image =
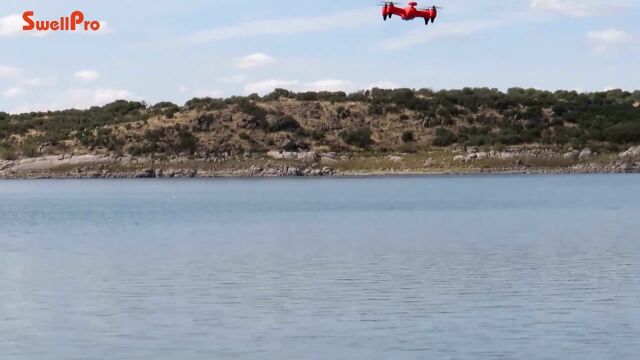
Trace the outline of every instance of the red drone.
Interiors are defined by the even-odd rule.
[[[418,6],[417,2],[408,2],[408,7],[405,8],[397,7],[394,2],[385,2],[380,5],[383,7],[382,12],[383,18],[385,21],[389,18],[391,18],[394,14],[406,21],[415,19],[416,18],[424,18],[425,22],[425,26],[429,24],[429,21],[434,22],[437,16],[439,7],[438,6],[434,6],[430,8],[421,9],[415,8]]]

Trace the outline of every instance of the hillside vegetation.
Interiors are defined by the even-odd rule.
[[[295,93],[281,89],[262,97],[255,95],[223,99],[195,98],[180,106],[166,101],[150,106],[142,102],[120,101],[89,109],[11,114],[0,112],[0,159],[12,159],[52,154],[81,153],[109,153],[139,155],[239,154],[283,150],[307,149],[340,152],[396,152],[409,153],[441,147],[464,146],[493,148],[527,144],[558,148],[581,148],[587,146],[602,152],[615,152],[640,142],[640,90],[632,93],[619,90],[593,93],[578,93],[574,91],[553,92],[515,88],[504,93],[494,89],[468,89],[436,91],[425,89],[374,90],[348,94],[341,92],[315,92]]]

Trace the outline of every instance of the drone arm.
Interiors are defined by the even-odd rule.
[[[431,19],[435,19],[435,15],[436,16],[432,11],[433,10],[422,10],[417,12],[417,17],[425,18],[427,20]]]

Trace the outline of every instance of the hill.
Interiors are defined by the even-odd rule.
[[[442,91],[401,89],[393,90],[376,89],[348,94],[341,92],[315,92],[295,93],[281,89],[262,97],[255,95],[223,99],[195,98],[180,106],[166,101],[150,106],[142,102],[120,101],[91,109],[9,114],[0,112],[0,160],[4,160],[4,172],[26,159],[49,158],[63,159],[74,156],[91,155],[128,159],[127,167],[135,168],[131,159],[142,159],[143,164],[154,168],[173,159],[190,160],[192,167],[214,169],[223,165],[237,170],[253,161],[255,166],[265,167],[259,160],[298,160],[311,152],[319,164],[323,153],[330,167],[372,172],[377,169],[419,170],[429,163],[439,163],[434,168],[446,171],[459,168],[516,169],[527,160],[532,168],[555,169],[578,165],[580,160],[597,158],[608,165],[611,157],[640,143],[640,90],[632,93],[619,90],[593,93],[562,91],[553,92],[516,88],[503,92],[487,88],[467,89]],[[68,163],[54,164],[67,171],[71,170]]]

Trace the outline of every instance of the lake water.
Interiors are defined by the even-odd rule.
[[[341,179],[0,181],[0,358],[7,360],[198,359],[638,359],[640,350],[640,175],[598,175],[590,176],[493,176]]]

